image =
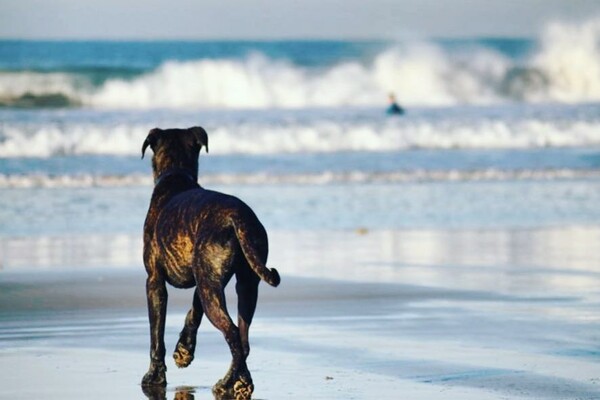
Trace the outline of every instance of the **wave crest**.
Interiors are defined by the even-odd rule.
[[[408,43],[396,45],[382,52],[369,62],[345,61],[329,67],[304,67],[255,53],[241,59],[204,59],[183,62],[169,61],[152,71],[139,75],[116,74],[99,82],[80,72],[0,72],[0,105],[37,107],[49,105],[46,97],[51,96],[50,105],[143,109],[161,108],[282,108],[360,106],[384,106],[387,92],[394,91],[404,105],[432,106],[464,104],[485,104],[512,101],[539,102],[584,102],[600,100],[600,18],[576,25],[555,23],[548,26],[538,40],[538,49],[524,59],[511,58],[482,44],[458,51],[451,51],[436,43]]]
[[[287,121],[283,119],[260,121],[241,121],[237,123],[214,123],[217,127],[206,126],[210,133],[211,149],[218,149],[218,154],[264,154],[363,151],[394,151],[417,148],[430,149],[521,149],[547,147],[583,147],[600,145],[600,123],[595,116],[588,121],[538,118],[511,119],[489,118],[416,118],[390,119],[379,116],[373,119],[355,120],[314,119],[307,121]],[[138,155],[140,147],[148,131],[148,123],[120,123],[112,125],[81,122],[60,123],[47,121],[43,123],[29,124],[10,124],[0,125],[0,157],[50,157],[60,155],[100,154],[117,155]]]
[[[541,51],[534,56],[531,63],[542,72],[547,84],[542,86],[539,91],[527,91],[528,100],[549,99],[567,102],[594,101],[600,99],[600,18],[578,25],[568,25],[557,23],[549,24],[541,38]]]

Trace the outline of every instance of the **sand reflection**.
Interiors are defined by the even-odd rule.
[[[142,386],[142,390],[145,396],[150,400],[167,400],[167,389],[163,387],[157,386]],[[195,398],[194,394],[197,388],[193,387],[177,387],[173,396],[173,400],[194,400]]]
[[[531,229],[450,230],[372,230],[366,229],[327,231],[270,231],[269,236],[271,250],[268,263],[281,269],[284,275],[348,280],[362,282],[398,283],[461,289],[484,290],[517,295],[531,293],[532,288],[538,291],[567,294],[593,292],[600,283],[600,252],[589,251],[600,241],[600,228],[580,226]],[[12,238],[0,238],[0,269],[14,271],[30,269],[101,268],[142,268],[142,241],[138,235],[87,235],[79,236]]]
[[[270,264],[283,268],[284,273],[301,276],[350,280],[359,282],[398,283],[460,289],[483,290],[517,295],[530,294],[533,289],[542,293],[578,293],[595,291],[600,281],[600,252],[589,251],[600,241],[600,229],[596,227],[557,227],[540,229],[490,230],[374,230],[303,232],[274,233],[270,235],[273,251],[270,255]]]

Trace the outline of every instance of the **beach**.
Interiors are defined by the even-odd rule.
[[[535,37],[484,37],[389,40],[0,40],[0,399],[211,399],[211,387],[226,373],[231,357],[222,335],[205,319],[200,329],[195,361],[186,369],[177,369],[171,357],[194,291],[170,289],[166,329],[168,388],[144,393],[140,384],[149,362],[149,335],[141,235],[153,187],[151,148],[140,160],[142,145],[151,129],[204,127],[211,151],[199,154],[198,184],[240,198],[254,211],[269,234],[269,267],[276,267],[283,280],[277,289],[261,283],[257,311],[251,328],[249,366],[255,385],[254,399],[450,399],[600,400],[600,254],[596,249],[600,240],[600,63],[598,18],[579,24],[551,23]],[[386,115],[387,99],[392,91],[405,114]],[[227,304],[235,304],[232,281]]]
[[[586,249],[600,238],[600,230],[587,228],[506,231],[506,230],[433,232],[429,231],[345,231],[316,233],[272,232],[271,265],[278,267],[284,280],[278,289],[261,284],[257,314],[251,329],[251,354],[248,361],[256,388],[254,399],[304,398],[327,399],[407,398],[425,399],[598,399],[600,394],[597,334],[599,326],[598,303],[599,259]],[[0,361],[3,369],[20,371],[17,375],[1,374],[2,397],[27,399],[110,398],[146,398],[139,383],[147,367],[149,338],[145,302],[143,266],[123,266],[101,250],[89,254],[93,260],[106,254],[105,268],[85,267],[85,256],[76,260],[80,267],[54,270],[43,266],[34,271],[16,267],[0,274]],[[149,393],[149,398],[212,398],[210,388],[224,373],[231,357],[220,333],[205,320],[199,332],[195,361],[186,369],[177,369],[170,357],[167,361],[167,393]],[[170,288],[166,335],[167,349],[173,349],[193,292]],[[410,248],[425,247],[418,251],[386,253],[397,240]],[[454,244],[443,251],[429,252],[434,244],[448,243],[451,237]],[[68,247],[81,245],[76,241],[64,241],[61,254],[73,254]],[[455,244],[466,243],[483,251],[479,253]],[[289,243],[298,240],[303,246],[292,248]]]

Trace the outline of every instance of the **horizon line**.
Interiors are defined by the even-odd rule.
[[[517,35],[463,35],[437,36],[415,36],[399,38],[385,37],[302,37],[298,36],[282,37],[265,37],[261,36],[253,37],[182,37],[100,37],[36,37],[0,36],[0,41],[47,42],[406,42],[422,40],[444,41],[445,40],[535,40],[537,36]]]

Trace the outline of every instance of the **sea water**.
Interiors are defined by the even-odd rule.
[[[261,311],[253,323],[254,357],[268,357],[278,374],[310,369],[309,381],[284,389],[292,395],[317,387],[316,397],[373,397],[373,393],[391,388],[458,398],[463,388],[478,390],[472,397],[598,398],[597,382],[600,263],[600,93],[600,21],[580,25],[552,24],[539,38],[352,42],[295,41],[269,42],[62,42],[0,41],[0,282],[6,288],[2,330],[5,360],[35,358],[33,374],[59,370],[66,383],[76,370],[129,380],[118,389],[138,380],[138,366],[106,368],[95,356],[81,368],[78,347],[137,350],[147,346],[147,322],[140,308],[121,318],[119,309],[144,302],[141,232],[152,189],[150,149],[142,161],[141,146],[150,129],[201,125],[208,131],[210,153],[201,152],[199,180],[203,186],[239,196],[251,206],[269,231],[269,266],[276,266],[284,279],[278,289],[261,289]],[[177,307],[177,292],[170,290],[166,343],[175,343],[191,294]],[[203,361],[191,373],[206,366],[220,337],[203,332]],[[404,116],[386,116],[386,98],[392,91],[406,111]],[[177,381],[202,393],[210,382],[191,376]],[[126,290],[128,300],[103,301]],[[280,386],[256,385],[280,396]],[[361,282],[353,286],[331,284],[339,279]],[[7,386],[23,398],[22,383]],[[294,275],[327,280],[294,280]],[[316,383],[324,377],[335,386]],[[120,276],[114,269],[131,269]]]
[[[0,236],[4,242],[16,238],[98,234],[139,236],[152,188],[150,153],[141,161],[141,146],[149,129],[202,125],[208,132],[210,154],[200,154],[200,184],[240,196],[254,208],[268,230],[445,229],[503,229],[566,226],[597,226],[600,221],[600,23],[593,20],[582,26],[552,24],[539,38],[399,41],[192,41],[178,42],[0,41]],[[401,116],[386,116],[387,97],[392,91],[407,112]]]

